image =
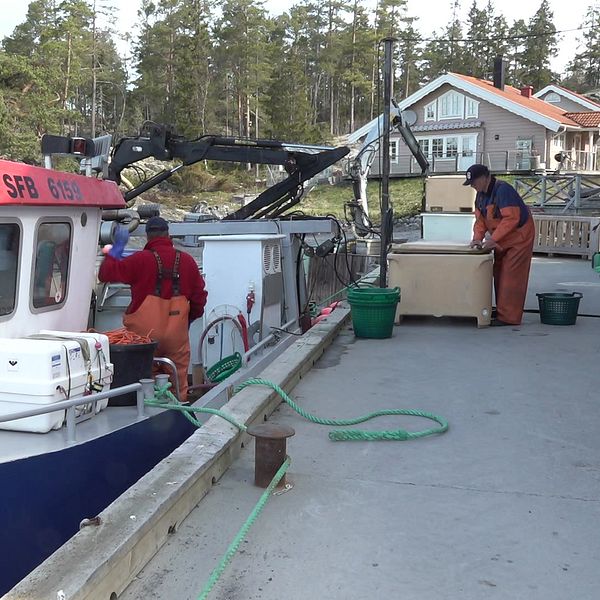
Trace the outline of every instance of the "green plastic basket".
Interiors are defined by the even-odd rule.
[[[537,293],[540,313],[540,319],[543,324],[556,325],[575,325],[580,301],[583,295],[578,292],[572,292],[570,293]]]
[[[237,352],[232,355],[226,357],[219,361],[214,365],[209,368],[206,372],[206,378],[213,383],[218,383],[222,381],[239,369],[242,364],[242,358],[241,353]]]
[[[394,319],[397,305],[400,299],[400,288],[360,288],[348,290],[347,298],[351,308],[351,313],[354,332],[356,337],[381,339],[391,337],[393,330]]]

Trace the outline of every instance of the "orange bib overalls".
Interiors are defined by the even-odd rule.
[[[533,247],[535,236],[535,226],[531,214],[529,214],[527,221],[521,226],[507,234],[494,250],[494,286],[498,319],[510,324],[520,324],[524,309]],[[482,215],[487,230],[492,234],[500,224],[502,218],[493,200]]]
[[[171,359],[176,364],[180,395],[179,401],[184,402],[187,398],[188,382],[187,378],[190,358],[190,347],[188,330],[189,326],[189,300],[184,296],[180,295],[179,284],[179,272],[180,252],[177,251],[172,273],[164,273],[162,262],[157,252],[152,251],[157,263],[158,270],[155,294],[147,296],[137,310],[133,313],[124,315],[123,323],[126,328],[140,335],[146,335],[159,342],[154,355]],[[161,298],[162,281],[164,277],[172,279],[173,291],[172,297],[168,299]],[[153,375],[162,371],[172,374],[169,370],[156,366],[153,370]],[[172,393],[176,391],[173,386]]]

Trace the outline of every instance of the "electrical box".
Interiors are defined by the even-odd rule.
[[[202,236],[197,239],[204,244],[202,263],[208,297],[203,320],[204,336],[201,353],[198,348],[192,350],[192,364],[201,364],[207,368],[237,351],[243,354],[243,332],[244,328],[250,347],[270,335],[272,327],[281,327],[283,306],[282,241],[286,236],[277,234],[248,234],[240,235]]]
[[[109,386],[112,380],[113,367],[110,362],[108,338],[101,334],[42,330],[38,336],[49,339],[24,338],[0,340],[0,415],[7,415],[82,396],[93,390],[98,391]],[[44,433],[61,427],[65,417],[65,410],[60,410],[28,418],[0,423],[0,429]],[[107,406],[107,399],[96,403],[96,412]]]

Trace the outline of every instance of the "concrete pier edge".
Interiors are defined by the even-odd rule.
[[[86,526],[4,596],[4,600],[36,600],[60,598],[67,600],[115,600],[225,472],[238,455],[243,445],[250,442],[251,438],[220,417],[213,416],[185,442],[103,511],[100,515],[100,526]],[[349,321],[350,311],[340,307],[294,343],[260,374],[261,378],[268,379],[290,392],[305,373],[309,371],[340,331]],[[234,395],[221,409],[247,425],[264,421],[282,401],[271,388],[251,386]]]

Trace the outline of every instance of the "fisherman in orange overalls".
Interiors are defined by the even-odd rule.
[[[535,235],[535,226],[529,209],[515,189],[509,183],[495,179],[485,165],[475,163],[466,172],[466,179],[463,185],[469,185],[476,190],[475,211],[476,218],[470,247],[480,247],[494,250],[494,285],[496,300],[496,318],[491,321],[492,326],[517,325],[521,323],[526,296]]]
[[[175,249],[169,235],[168,222],[160,217],[151,217],[146,224],[147,243],[143,249],[124,258],[122,256],[129,234],[126,228],[120,226],[114,236],[114,242],[100,267],[98,277],[101,282],[122,283],[129,284],[131,288],[131,301],[123,318],[124,327],[135,333],[150,337],[159,342],[154,355],[171,359],[176,365],[180,396],[179,400],[183,402],[187,399],[188,382],[187,378],[190,359],[189,325],[196,319],[202,316],[207,297],[204,281],[192,256]]]

